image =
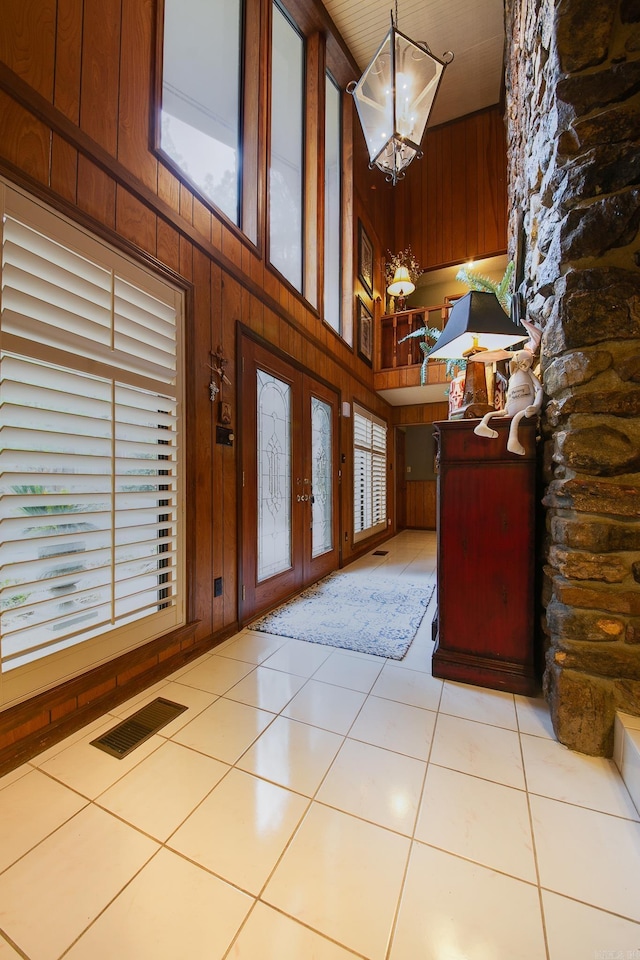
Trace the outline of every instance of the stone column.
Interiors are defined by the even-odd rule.
[[[546,647],[545,693],[558,739],[572,748],[595,756],[612,754],[614,711],[640,712],[640,0],[506,0],[506,113],[508,148],[511,255],[518,260],[518,281],[529,318],[544,327],[541,355],[545,396],[543,419],[546,534],[541,561],[544,565],[542,629]]]

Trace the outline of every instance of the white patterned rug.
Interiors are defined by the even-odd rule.
[[[305,590],[295,598],[250,624],[249,629],[399,660],[403,658],[413,639],[435,588],[435,584],[420,585],[397,578],[390,579],[369,574],[338,572],[334,573]]]

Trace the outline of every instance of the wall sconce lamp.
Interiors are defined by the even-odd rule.
[[[502,349],[528,337],[524,329],[512,321],[502,308],[494,293],[472,291],[456,301],[452,308],[447,322],[441,335],[431,351],[427,355],[428,359],[468,358],[483,351]],[[481,417],[494,408],[488,401],[485,364],[478,362],[467,363],[462,407],[452,415],[451,419]]]
[[[391,28],[360,80],[351,82],[346,90],[353,95],[369,154],[371,168],[376,165],[394,186],[405,174],[405,170],[416,156],[422,157],[420,146],[431,110],[446,66],[455,58],[449,50],[440,59],[434,56],[426,43],[412,40],[397,29],[397,2],[396,17],[391,12]]]

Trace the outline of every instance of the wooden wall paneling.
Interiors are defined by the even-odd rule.
[[[481,113],[476,158],[476,162],[480,186],[479,192],[482,202],[483,249],[489,252],[499,252],[506,249],[506,210],[507,206],[506,189],[506,144],[503,119],[499,109]]]
[[[506,182],[507,178],[506,162],[500,162],[500,158],[506,158],[507,149],[505,120],[501,112],[495,111],[490,115],[493,122],[494,139],[492,153],[494,159],[496,183],[497,233],[497,241],[499,249],[502,244],[506,250],[506,239],[508,228],[508,203]]]
[[[263,258],[256,253],[251,252],[250,261],[250,270],[249,274],[254,284],[261,289],[265,286],[265,278],[268,272],[265,270]]]
[[[151,117],[151,98],[155,91],[152,74],[152,67],[155,51],[155,3],[151,0],[122,0],[122,13],[119,100],[119,125],[117,149],[118,159],[144,183],[152,189],[156,190],[158,161],[150,149],[151,139],[150,123]]]
[[[394,488],[396,511],[396,526],[397,530],[404,529],[407,525],[406,521],[407,509],[406,478],[406,436],[405,431],[395,428],[394,432],[396,460],[396,471]]]
[[[0,16],[0,59],[43,96],[52,101],[53,97],[56,0],[3,0]]]
[[[49,160],[51,131],[0,90],[0,150],[5,159],[35,179],[46,184],[49,179]]]
[[[436,403],[407,405],[391,408],[392,412],[392,423],[399,425],[408,425],[434,422],[438,420],[447,419],[448,413],[448,402],[440,402]]]
[[[119,234],[132,242],[142,249],[156,256],[156,217],[152,211],[124,188],[118,184],[116,191],[116,229]]]
[[[437,221],[438,215],[438,202],[441,204],[440,187],[438,180],[438,171],[437,154],[435,148],[436,140],[427,133],[427,148],[426,161],[428,165],[427,172],[427,215],[424,233],[426,242],[424,258],[421,262],[423,269],[439,262]]]
[[[211,227],[213,216],[209,209],[199,198],[194,196],[193,203],[193,225],[202,235],[208,242],[211,242]]]
[[[442,255],[443,262],[451,262],[453,258],[453,243],[452,214],[453,208],[452,199],[453,191],[455,187],[452,176],[452,140],[451,125],[441,128],[440,134],[441,142],[441,150],[443,205],[441,222],[437,225],[443,238]]]
[[[500,110],[495,107],[429,130],[424,141],[425,157],[412,165],[403,184],[394,189],[402,189],[400,208],[405,234],[396,229],[395,246],[399,250],[410,243],[423,268],[428,269],[503,252],[506,248],[506,148],[503,119]],[[392,216],[397,217],[394,206]]]
[[[190,281],[193,279],[193,258],[194,248],[190,241],[180,234],[179,241],[179,249],[180,265],[179,272],[184,278]]]
[[[275,302],[279,302],[280,294],[280,285],[276,276],[270,268],[265,267],[263,273],[263,287],[264,291],[271,300]]]
[[[210,371],[210,379],[220,389],[214,402],[210,404],[211,422],[210,446],[211,454],[211,526],[212,548],[211,588],[212,606],[212,631],[218,631],[224,624],[224,597],[214,598],[214,578],[219,577],[225,578],[223,545],[225,520],[224,511],[224,487],[223,464],[224,447],[216,444],[216,426],[219,421],[220,402],[224,399],[231,400],[229,389],[214,372]],[[225,325],[235,326],[229,303],[229,280],[223,278],[219,266],[210,263],[210,333],[211,351],[215,354],[220,346],[223,358],[228,359],[223,342],[223,329]],[[230,380],[233,376],[231,362],[227,371]],[[215,362],[211,356],[207,360],[208,365]]]
[[[354,192],[353,181],[355,108],[351,94],[342,93],[342,210],[343,214],[341,243],[342,247],[341,262],[343,283],[341,311],[342,333],[347,343],[353,343],[354,262]]]
[[[451,225],[451,244],[449,260],[456,262],[467,260],[470,256],[467,246],[466,232],[467,214],[471,199],[468,195],[468,186],[466,174],[469,165],[466,156],[466,124],[453,124],[449,126],[451,153],[450,157],[451,207],[450,215]]]
[[[156,248],[157,256],[159,260],[177,273],[180,271],[180,239],[178,231],[170,224],[165,221],[161,216],[156,217]]]
[[[406,491],[406,527],[417,529],[435,529],[436,523],[436,480],[414,481],[407,480],[405,485]]]
[[[190,351],[194,367],[188,372],[194,387],[192,416],[190,425],[191,445],[190,467],[194,475],[195,513],[195,541],[192,545],[192,555],[195,566],[195,575],[192,580],[194,590],[195,616],[199,621],[196,636],[202,639],[213,632],[213,578],[215,569],[213,536],[214,514],[214,404],[210,402],[209,383],[211,379],[211,353],[218,345],[212,341],[211,262],[198,250],[193,251],[193,326],[191,332],[194,349]]]
[[[184,218],[189,224],[193,224],[193,206],[194,198],[193,194],[190,190],[184,183],[180,182],[179,187],[179,210],[180,216]]]
[[[443,222],[445,216],[443,163],[442,152],[442,139],[439,135],[439,130],[433,134],[434,168],[436,191],[436,201],[434,209],[435,219],[429,225],[433,233],[435,244],[434,251],[435,263],[444,263]]]
[[[231,427],[236,437],[232,446],[216,445],[216,458],[221,470],[220,476],[214,471],[216,483],[220,482],[220,497],[214,487],[214,515],[215,543],[214,562],[220,563],[218,568],[223,578],[223,595],[220,607],[221,622],[218,624],[218,608],[214,608],[216,630],[235,622],[238,616],[237,540],[238,518],[237,478],[238,450],[238,379],[236,350],[238,323],[244,319],[244,303],[243,290],[237,282],[226,279],[222,285],[220,269],[214,267],[213,277],[214,307],[218,289],[214,280],[218,275],[220,292],[219,311],[220,344],[228,363],[226,369],[231,385],[223,384],[222,398],[231,404]]]
[[[223,223],[222,230],[222,251],[236,267],[241,267],[242,263],[242,244],[238,236]]]
[[[489,219],[491,212],[487,207],[487,193],[486,189],[487,177],[487,142],[485,117],[481,117],[477,129],[476,150],[474,166],[478,172],[478,181],[479,185],[477,198],[478,208],[478,238],[481,251],[486,250],[488,245],[487,241],[489,230]]]
[[[242,294],[242,314],[245,324],[260,336],[266,336],[265,331],[265,319],[269,309],[262,303],[253,297],[249,291],[243,289]]]
[[[121,0],[101,0],[101,3],[85,3],[84,9],[80,110],[80,127],[113,156],[117,155],[120,48],[121,32]]]
[[[288,343],[283,348],[281,334],[283,325],[279,317],[271,310],[265,307],[263,321],[263,329],[262,334],[267,341],[277,347],[283,349],[287,352]]]
[[[465,242],[466,246],[465,259],[475,259],[480,249],[479,238],[479,211],[478,207],[479,179],[479,174],[477,166],[474,162],[467,162],[465,172],[467,201],[465,215]],[[465,158],[473,158],[477,156],[477,144],[479,117],[475,115],[468,119],[464,126],[465,134]]]
[[[220,218],[216,215],[212,213],[210,225],[211,244],[218,249],[222,249],[222,239],[224,226]]]
[[[55,58],[55,73],[54,104],[68,119],[77,124],[79,122],[82,48],[83,0],[58,0],[57,5]]]
[[[75,205],[77,199],[78,155],[77,150],[57,134],[53,133],[51,140],[50,178],[49,182],[52,189],[65,199]]]
[[[101,223],[115,230],[116,212],[116,184],[112,179],[82,154],[78,155],[78,179],[77,198],[78,206]]]
[[[241,247],[241,269],[243,273],[248,276],[251,276],[254,264],[256,258],[254,250],[244,244]]]
[[[158,198],[172,208],[176,213],[180,213],[180,180],[162,163],[158,163],[157,193]]]

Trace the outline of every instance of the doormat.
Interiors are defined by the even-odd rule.
[[[416,633],[435,588],[435,583],[419,584],[408,582],[403,579],[360,573],[337,572],[306,589],[295,598],[250,624],[248,629],[398,660],[404,657]]]

